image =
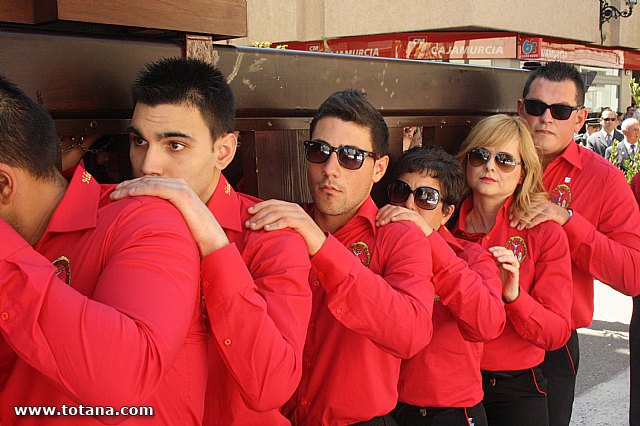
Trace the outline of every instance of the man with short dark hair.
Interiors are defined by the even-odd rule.
[[[602,127],[600,131],[590,136],[587,140],[587,147],[595,152],[602,157],[605,157],[605,150],[612,145],[613,141],[621,141],[624,139],[624,135],[616,129],[618,122],[617,113],[606,106],[601,112],[600,123]]]
[[[302,351],[311,308],[311,292],[307,282],[310,265],[304,242],[294,231],[255,232],[242,226],[249,217],[247,209],[259,200],[234,191],[222,173],[235,156],[237,141],[233,132],[235,111],[233,95],[225,77],[214,67],[199,60],[172,58],[149,64],[139,75],[131,90],[135,106],[129,131],[131,162],[136,179],[119,184],[112,197],[150,195],[165,198],[175,205],[183,215],[200,250],[201,260],[196,256],[194,261],[201,265],[202,289],[210,323],[209,372],[204,422],[208,425],[260,424],[279,425],[290,424],[279,410],[297,388],[302,371]]]
[[[552,201],[546,200],[531,210],[539,212],[526,218],[519,223],[513,219],[511,224],[521,229],[530,228],[543,221],[552,220],[562,225],[567,235],[571,251],[574,294],[572,308],[572,336],[564,347],[552,352],[547,352],[542,368],[548,382],[548,405],[551,425],[568,425],[570,421],[579,357],[578,335],[575,330],[589,325],[592,321],[594,305],[594,277],[626,295],[637,295],[640,291],[640,214],[623,174],[602,157],[573,143],[573,133],[582,126],[587,114],[584,104],[585,85],[579,73],[572,65],[556,62],[551,62],[530,74],[518,103],[518,112],[528,122],[536,144],[543,152],[544,184]],[[603,117],[612,116],[604,111]]]
[[[414,355],[429,342],[432,332],[431,316],[434,294],[431,278],[431,249],[428,241],[415,223],[399,222],[378,228],[375,221],[378,209],[369,195],[373,185],[384,176],[388,163],[389,133],[383,118],[359,90],[349,89],[333,94],[322,104],[311,122],[310,131],[311,140],[305,142],[307,163],[307,182],[314,202],[305,209],[296,204],[273,200],[257,204],[249,210],[255,215],[246,224],[253,229],[273,230],[291,227],[306,240],[312,268],[309,280],[313,293],[313,309],[305,346],[303,375],[299,389],[287,406],[287,411],[294,424],[395,424],[388,414],[396,405],[398,394],[397,385],[401,361]]]
[[[0,327],[4,341],[0,346],[0,421],[3,425],[20,424],[60,424],[66,408],[85,414],[66,421],[75,424],[96,424],[127,420],[127,424],[201,424],[206,383],[206,340],[200,300],[197,248],[180,214],[166,201],[148,197],[109,202],[112,186],[101,186],[79,165],[68,183],[61,174],[59,141],[52,120],[46,111],[6,79],[0,77],[0,295]],[[44,406],[55,408],[54,416],[20,416],[16,409]],[[153,417],[124,416],[123,408],[149,406]]]

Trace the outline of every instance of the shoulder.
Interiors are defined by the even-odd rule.
[[[589,142],[593,142],[598,140],[601,138],[601,134],[600,132],[596,132],[588,137],[587,140]]]

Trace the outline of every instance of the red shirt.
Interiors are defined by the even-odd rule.
[[[399,401],[413,405],[425,407],[472,407],[481,401],[483,397],[480,363],[484,341],[496,338],[503,330],[505,323],[505,311],[501,296],[502,286],[498,269],[492,255],[477,244],[455,238],[443,225],[438,232],[433,232],[429,237],[433,257],[434,283],[436,294],[433,312],[433,336],[429,345],[413,357],[402,361],[399,384]]]
[[[640,173],[639,173],[632,179],[631,184],[631,188],[639,205],[640,205]]]
[[[234,191],[222,175],[215,191],[207,204],[224,230],[231,244],[206,256],[202,261],[202,285],[213,336],[209,359],[210,367],[205,413],[205,424],[216,425],[285,425],[290,423],[278,410],[291,397],[299,383],[302,372],[302,354],[311,308],[311,292],[308,281],[310,266],[309,254],[305,242],[299,234],[292,230],[268,232],[248,230],[243,223],[250,218],[248,208],[259,200]]]
[[[374,417],[388,414],[396,405],[398,395],[397,388],[401,359],[413,356],[429,342],[432,334],[431,316],[434,293],[432,283],[431,250],[427,239],[418,227],[408,222],[393,223],[380,228],[375,226],[376,206],[369,197],[351,220],[333,235],[329,234],[321,249],[312,257],[310,280],[313,296],[313,309],[304,354],[304,370],[299,389],[288,407],[292,411],[293,423],[300,425],[340,425],[370,420]]]
[[[544,222],[531,229],[519,231],[509,225],[509,207],[513,199],[509,198],[498,212],[495,225],[488,234],[470,234],[466,232],[465,220],[473,205],[473,197],[468,197],[461,206],[456,236],[480,243],[482,247],[503,246],[513,250],[520,262],[519,277],[520,295],[513,303],[505,304],[505,309],[508,320],[502,333],[499,337],[485,343],[481,366],[483,370],[497,371],[504,370],[521,370],[536,366],[543,361],[546,350],[555,350],[565,344],[570,335],[570,318],[572,294],[570,258],[567,239],[560,225],[554,222]]]
[[[544,173],[544,183],[552,201],[561,206],[573,209],[573,217],[563,228],[568,238],[571,254],[574,291],[572,311],[572,330],[591,324],[594,309],[593,282],[594,277],[626,295],[637,295],[640,291],[640,214],[632,193],[623,175],[616,167],[593,152],[571,142],[561,156],[548,165]]]
[[[4,338],[18,356],[0,395],[1,424],[99,424],[95,417],[14,417],[14,406],[79,406],[153,406],[155,417],[106,417],[100,419],[106,423],[147,424],[200,424],[203,412],[206,371],[206,331],[200,304],[198,250],[184,221],[178,211],[168,202],[152,197],[137,197],[111,202],[108,197],[113,186],[100,186],[82,167],[78,167],[42,238],[33,248],[4,222],[0,220],[1,243],[0,248],[0,327]]]

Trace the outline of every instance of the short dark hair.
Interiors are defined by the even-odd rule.
[[[312,138],[316,126],[319,120],[323,118],[330,117],[337,118],[344,121],[349,122],[365,127],[370,131],[372,142],[373,151],[382,155],[387,155],[389,148],[389,133],[387,125],[379,111],[367,100],[366,94],[359,90],[355,89],[347,89],[333,93],[323,102],[314,116],[310,126],[310,134]]]
[[[195,107],[200,111],[210,131],[213,141],[217,139],[224,134],[235,130],[235,110],[233,94],[224,76],[218,69],[207,63],[196,59],[174,58],[166,58],[146,65],[132,85],[131,92],[134,105],[139,102],[151,106],[166,104],[178,105],[185,104]]]
[[[530,73],[523,90],[523,98],[526,98],[529,92],[531,84],[537,79],[542,78],[556,82],[561,82],[569,80],[574,82],[576,89],[576,101],[578,106],[582,106],[584,104],[586,88],[582,77],[576,68],[570,64],[554,61],[555,62],[550,62]]]
[[[8,165],[26,170],[33,176],[40,179],[51,179],[61,172],[61,155],[59,141],[52,118],[44,108],[32,100],[20,89],[0,74],[0,162]]]
[[[460,163],[454,156],[446,152],[440,147],[423,147],[417,146],[408,150],[404,153],[394,169],[393,180],[398,179],[402,174],[409,173],[419,173],[430,177],[439,181],[441,188],[440,194],[443,204],[443,208],[447,209],[451,206],[457,207],[467,193],[467,189],[464,172]]]

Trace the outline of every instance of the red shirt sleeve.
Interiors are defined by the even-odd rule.
[[[312,266],[327,293],[328,307],[334,317],[348,328],[368,338],[386,352],[401,358],[408,358],[414,355],[430,341],[433,330],[431,318],[433,307],[434,292],[432,280],[431,248],[423,233],[415,226],[410,227],[399,222],[397,226],[388,225],[384,228],[380,228],[375,255],[385,257],[385,265],[382,277],[364,266],[340,241],[330,234],[322,247],[311,259]]]
[[[478,246],[478,251],[470,256],[465,256],[468,263],[460,257],[456,253],[442,237],[439,232],[434,232],[428,237],[432,247],[435,292],[454,315],[461,333],[465,340],[473,342],[479,342],[493,339],[500,335],[504,327],[506,320],[504,305],[501,298],[502,288],[498,269],[491,255]]]
[[[569,239],[571,250],[571,257],[579,268],[588,272],[597,279],[626,295],[633,296],[640,294],[640,215],[637,203],[623,175],[618,170],[611,168],[608,175],[606,187],[598,190],[606,191],[606,197],[602,204],[597,228],[578,212],[574,210],[572,219],[564,225],[564,229]]]
[[[183,220],[177,211],[167,203],[142,204],[137,202],[125,208],[102,243],[107,245],[104,259],[91,259],[92,253],[87,253],[85,260],[102,269],[90,299],[54,276],[56,268],[30,246],[6,223],[0,220],[0,232],[3,242],[0,251],[0,328],[7,342],[23,360],[63,388],[77,400],[85,404],[121,406],[142,403],[152,395],[169,370],[183,345],[199,299],[198,251]],[[77,242],[69,237],[69,245]]]
[[[631,188],[637,201],[640,207],[640,173],[639,173],[632,179],[631,184]]]
[[[247,405],[257,411],[265,411],[281,407],[291,396],[299,384],[302,371],[302,353],[311,310],[311,292],[308,282],[310,264],[308,252],[303,239],[293,231],[277,231],[268,233],[252,232],[251,239],[241,256],[235,243],[214,252],[202,260],[203,290],[212,331],[225,363],[233,376]]]
[[[534,283],[530,293],[521,290],[519,297],[512,303],[505,305],[506,313],[518,334],[525,340],[547,351],[558,349],[567,342],[571,332],[570,327],[571,305],[573,295],[571,281],[571,263],[567,238],[558,224],[552,223],[542,223],[535,228],[538,232],[532,239],[536,241],[537,245],[534,264]]]

